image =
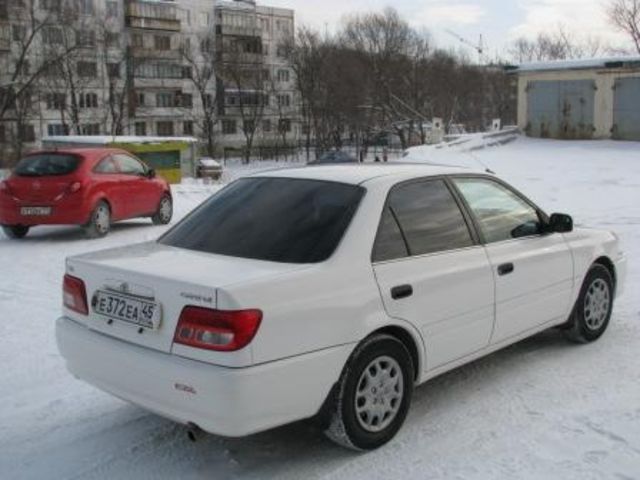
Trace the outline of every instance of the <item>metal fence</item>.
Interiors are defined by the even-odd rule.
[[[247,160],[246,149],[240,148],[225,148],[223,154],[222,161],[225,165],[232,162],[243,161],[248,163],[269,161],[270,162],[289,162],[296,163],[312,161],[318,158],[323,154],[327,152],[327,149],[316,145],[307,147],[303,144],[284,146],[256,147],[252,149],[251,154]],[[378,146],[359,147],[354,145],[346,145],[339,150],[346,153],[357,159],[361,159],[366,162],[384,161],[385,155],[388,161],[402,157],[403,150],[399,148],[393,148]]]

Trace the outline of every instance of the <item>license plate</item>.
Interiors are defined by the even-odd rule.
[[[160,320],[160,309],[157,303],[138,298],[107,291],[98,291],[92,299],[92,305],[95,312],[102,316],[154,330],[159,328]]]
[[[52,211],[51,207],[23,207],[19,210],[22,216],[47,216],[51,215],[51,211]]]

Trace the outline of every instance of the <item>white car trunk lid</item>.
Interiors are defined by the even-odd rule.
[[[65,312],[71,317],[96,331],[139,345],[165,352],[171,352],[176,328],[182,309],[189,305],[216,309],[218,288],[248,282],[302,268],[302,265],[282,264],[214,255],[165,246],[153,242],[72,257],[67,262],[67,273],[84,281],[89,305],[89,316],[82,316],[70,311]],[[138,325],[96,313],[97,292],[106,292],[157,304],[160,312],[157,328],[142,328]],[[260,305],[247,305],[243,308],[260,308]]]

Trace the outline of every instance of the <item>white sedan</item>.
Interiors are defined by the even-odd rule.
[[[438,375],[551,327],[558,327],[573,341],[584,343],[597,340],[607,330],[615,298],[622,290],[626,262],[614,233],[575,228],[569,215],[548,215],[520,193],[494,176],[450,167],[411,165],[342,165],[277,170],[237,180],[208,200],[157,241],[68,258],[64,283],[64,316],[57,321],[57,342],[72,374],[114,395],[198,430],[231,437],[243,436],[302,419],[317,417],[330,438],[349,448],[369,451],[386,443],[400,430],[410,405],[413,388]]]

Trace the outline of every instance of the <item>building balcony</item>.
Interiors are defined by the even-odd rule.
[[[262,33],[261,29],[257,26],[239,26],[223,24],[217,24],[215,28],[217,35],[229,36],[256,37],[261,37]]]
[[[154,30],[178,32],[181,30],[181,23],[178,14],[177,6],[165,3],[138,0],[127,3],[125,18],[126,25],[131,28],[149,30]]]
[[[141,47],[133,46],[131,49],[131,53],[134,58],[143,59],[159,59],[174,60],[178,60],[182,58],[182,54],[180,50],[170,49],[172,50],[160,50],[152,49]]]

